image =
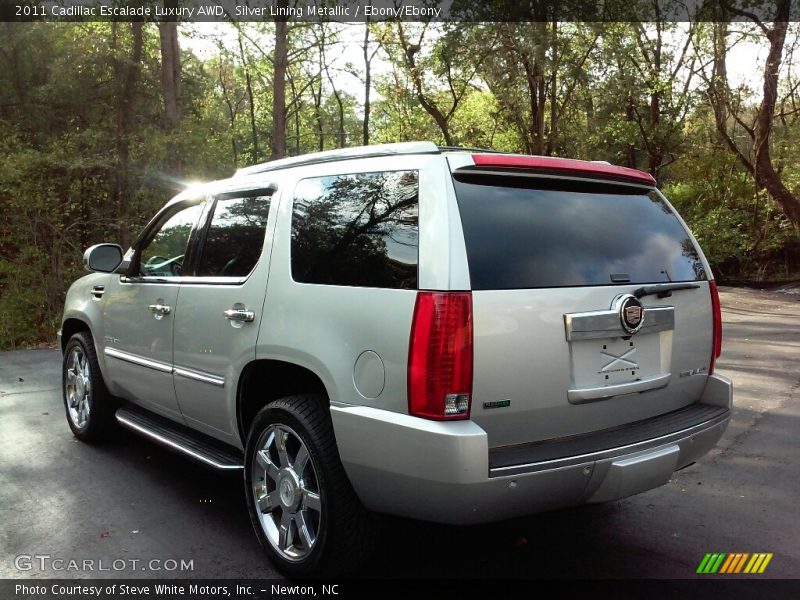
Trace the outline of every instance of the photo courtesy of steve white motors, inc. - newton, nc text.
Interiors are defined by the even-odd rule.
[[[258,600],[304,598],[516,598],[537,596],[604,598],[800,598],[800,14],[800,0],[0,0],[0,600]]]

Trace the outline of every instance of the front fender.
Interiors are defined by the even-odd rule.
[[[92,273],[77,280],[72,284],[67,292],[64,305],[64,310],[59,333],[62,351],[68,339],[69,332],[75,330],[74,321],[80,321],[89,329],[94,342],[101,371],[105,379],[105,370],[103,312],[104,297],[96,297],[93,291],[96,286],[102,286],[107,287],[111,275],[103,273]]]

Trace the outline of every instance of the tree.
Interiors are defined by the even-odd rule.
[[[285,17],[280,17],[275,24],[275,44],[273,64],[273,92],[271,151],[270,160],[282,159],[286,154],[286,76],[288,64],[287,22]],[[277,0],[277,7],[285,9],[288,5],[287,0]]]
[[[117,213],[119,217],[119,240],[124,249],[131,243],[128,216],[131,191],[130,172],[130,141],[133,106],[136,96],[136,90],[140,76],[142,59],[143,39],[142,22],[135,22],[121,24],[114,22],[112,26],[112,44],[116,47],[118,40],[118,30],[125,25],[130,29],[131,39],[130,56],[118,59],[115,52],[114,71],[118,82],[116,144],[118,165],[114,188],[114,194],[117,204]]]
[[[491,50],[491,44],[477,49],[465,47],[456,28],[446,31],[431,45],[430,54],[426,56],[422,49],[431,24],[425,23],[417,31],[416,42],[412,40],[407,27],[399,20],[393,32],[385,28],[384,47],[396,67],[403,69],[408,76],[414,97],[435,122],[447,146],[455,146],[457,141],[452,134],[450,124],[460,104],[472,87],[481,65]],[[437,85],[430,78],[431,74],[441,83]]]
[[[722,54],[727,46],[728,25],[717,25],[714,29],[714,71],[711,78],[706,77],[709,98],[715,114],[718,133],[730,151],[734,153],[753,177],[759,187],[765,189],[781,207],[785,215],[796,227],[800,227],[800,198],[789,190],[773,163],[770,146],[778,96],[779,80],[790,13],[791,0],[776,0],[776,9],[772,25],[768,26],[755,14],[728,4],[727,8],[730,12],[749,19],[755,24],[768,43],[768,51],[763,73],[762,99],[751,121],[747,122],[747,115],[730,101],[730,92]],[[750,148],[742,148],[729,132],[730,116],[746,133],[753,144]]]
[[[161,65],[161,81],[166,123],[169,130],[174,131],[179,128],[181,117],[181,66],[180,47],[178,38],[177,23],[173,22],[163,22],[158,24],[160,43]]]
[[[372,62],[380,48],[382,40],[376,44],[370,50],[370,21],[368,16],[364,28],[364,37],[362,47],[362,51],[364,63],[364,102],[363,106],[364,114],[362,129],[362,145],[368,145],[370,140],[370,124],[372,77]]]

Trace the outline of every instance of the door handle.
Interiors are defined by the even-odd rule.
[[[148,306],[149,311],[157,315],[161,315],[162,316],[167,315],[171,313],[171,307],[167,305],[157,304],[152,304]]]
[[[235,308],[231,308],[223,311],[223,315],[228,319],[232,321],[246,322],[250,322],[254,321],[255,317],[255,312],[248,310]]]

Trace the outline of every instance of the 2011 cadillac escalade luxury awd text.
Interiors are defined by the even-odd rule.
[[[720,307],[715,283],[699,245],[648,174],[603,163],[439,148],[429,143],[405,143],[319,153],[241,169],[233,178],[189,189],[167,203],[126,253],[111,243],[91,247],[84,258],[92,273],[75,282],[67,295],[62,330],[64,401],[70,428],[80,439],[93,440],[120,424],[218,469],[242,469],[254,532],[269,555],[287,575],[336,573],[355,565],[369,550],[375,512],[457,524],[485,522],[581,503],[613,500],[657,487],[712,448],[729,423],[732,384],[712,371],[721,347]]]

